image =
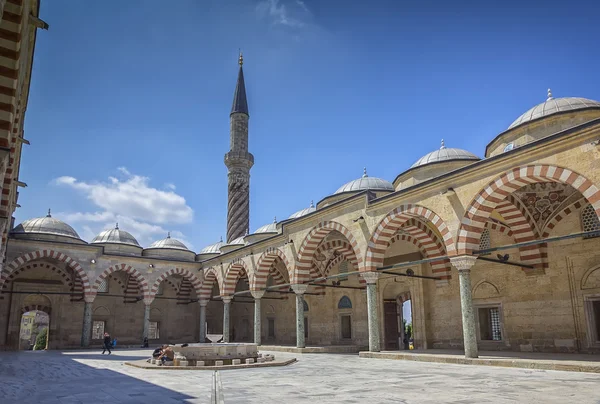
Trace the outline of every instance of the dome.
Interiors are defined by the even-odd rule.
[[[277,224],[276,217],[273,222],[262,226],[255,231],[254,234],[261,233],[277,233]]]
[[[16,234],[42,234],[64,236],[79,239],[81,239],[77,233],[71,226],[64,222],[55,218],[51,217],[51,213],[49,209],[47,216],[39,218],[29,219],[24,221],[11,230],[11,233]]]
[[[311,201],[310,207],[298,211],[291,215],[288,219],[295,219],[309,214],[317,210],[316,209],[314,206],[313,201]]]
[[[548,90],[548,97],[546,101],[533,107],[519,117],[510,125],[508,129],[511,129],[520,125],[540,118],[567,111],[572,111],[589,108],[600,108],[600,102],[583,98],[569,97],[557,98],[553,98],[550,88]]]
[[[181,241],[171,238],[170,234],[169,232],[167,238],[160,240],[156,241],[149,246],[148,249],[171,249],[186,250],[190,250]]]
[[[359,191],[365,190],[386,191],[394,191],[394,187],[392,183],[382,179],[374,177],[369,177],[365,167],[363,175],[361,178],[351,181],[347,183],[338,189],[334,194],[338,194],[346,192]]]
[[[440,149],[436,150],[425,155],[416,161],[410,168],[413,168],[433,163],[445,161],[460,160],[480,160],[480,158],[473,154],[465,150],[456,148],[449,148],[445,147],[444,140],[442,140]]]
[[[239,237],[226,244],[227,245],[243,245],[245,244],[244,237],[246,236],[243,236]]]
[[[100,244],[102,243],[125,244],[140,247],[138,242],[133,235],[123,230],[120,230],[117,223],[114,229],[105,230],[96,236],[91,242],[92,244],[96,243]]]
[[[225,244],[221,239],[220,241],[214,244],[212,244],[202,249],[199,254],[220,254],[220,248]]]

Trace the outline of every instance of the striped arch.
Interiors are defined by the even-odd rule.
[[[90,282],[88,276],[79,263],[67,255],[63,253],[52,250],[40,250],[35,252],[27,253],[13,260],[10,264],[6,265],[0,274],[0,289],[10,274],[25,264],[34,260],[49,259],[53,259],[66,264],[79,276],[83,285],[84,294],[88,295],[91,291]]]
[[[212,296],[211,295],[215,283],[216,281],[221,295],[224,288],[222,278],[219,273],[214,267],[210,267],[204,271],[204,275],[203,280],[201,284],[200,289],[199,299],[204,300],[210,300]]]
[[[511,194],[498,204],[495,209],[503,218],[511,229],[514,237],[515,243],[521,243],[535,240],[539,238],[539,230],[535,222],[526,208],[520,200]],[[546,260],[547,254],[542,249],[542,245],[532,245],[532,246],[519,247],[520,261],[525,264],[540,268],[544,268],[548,266]]]
[[[365,268],[366,271],[374,271],[379,267],[383,265],[384,257],[389,242],[399,228],[412,218],[417,218],[427,223],[431,223],[436,230],[441,235],[445,249],[447,255],[455,255],[455,249],[454,240],[445,222],[436,214],[427,208],[417,205],[406,204],[400,206],[389,213],[382,219],[376,228],[368,244]]]
[[[439,237],[421,221],[413,218],[408,220],[401,228],[419,242],[426,258],[433,258],[446,256],[443,244],[439,241]],[[434,275],[440,278],[440,280],[447,280],[451,278],[451,266],[450,261],[446,258],[442,258],[438,261],[434,261],[430,263]]]
[[[553,216],[551,220],[547,223],[543,230],[542,237],[545,238],[549,237],[552,230],[556,227],[559,222],[567,216],[574,211],[582,208],[585,204],[585,198],[582,198],[568,206],[559,213]]]
[[[566,168],[542,164],[519,167],[505,173],[491,182],[476,195],[467,209],[460,226],[458,234],[457,248],[458,254],[471,254],[473,250],[477,250],[480,236],[491,213],[500,203],[515,191],[526,185],[541,182],[555,182],[570,185],[581,193],[592,205],[600,217],[600,191],[590,180],[575,172]]]
[[[337,231],[344,235],[353,249],[358,261],[358,269],[361,270],[362,257],[358,248],[358,244],[350,231],[346,227],[339,223],[331,221],[323,221],[313,228],[304,239],[298,251],[298,260],[292,278],[292,283],[303,283],[310,280],[310,275],[312,264],[312,259],[318,247],[328,234],[333,231]]]
[[[139,284],[139,288],[141,289],[144,299],[150,299],[154,296],[150,294],[147,280],[141,275],[141,273],[131,266],[126,264],[122,264],[118,265],[114,265],[106,269],[103,273],[99,275],[91,289],[90,294],[95,296],[97,293],[99,287],[105,278],[106,279],[111,273],[121,271],[126,273],[135,277]]]
[[[221,295],[232,295],[235,291],[236,285],[239,279],[244,276],[248,276],[249,272],[246,265],[242,259],[237,259],[232,261],[227,270],[225,275],[224,286],[223,290]]]
[[[333,240],[320,244],[315,253],[315,255],[330,250],[339,251],[343,255],[358,269],[359,262],[357,258],[351,245],[345,240]]]
[[[195,291],[197,296],[199,296],[201,292],[201,282],[194,273],[187,269],[181,268],[171,268],[159,276],[159,277],[154,283],[151,289],[150,293],[154,296],[157,292],[161,282],[167,279],[171,275],[177,274],[182,276],[190,281]]]
[[[264,289],[266,286],[268,277],[271,273],[275,281],[275,277],[284,279],[282,275],[276,270],[273,271],[275,260],[280,259],[284,264],[289,274],[290,269],[290,265],[286,255],[278,248],[268,248],[259,258],[257,263],[256,270],[250,281],[250,289],[258,291]],[[284,281],[280,283],[285,283],[285,279]]]
[[[485,228],[492,230],[498,231],[499,232],[510,237],[513,237],[513,233],[509,226],[504,224],[501,222],[492,218],[490,218],[486,224]]]

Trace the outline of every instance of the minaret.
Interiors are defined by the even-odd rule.
[[[254,156],[248,152],[248,125],[249,115],[243,73],[243,57],[240,52],[239,59],[239,70],[230,117],[230,151],[225,154],[224,162],[228,169],[228,202],[227,225],[227,243],[245,235],[249,228],[249,190],[250,170],[254,163]]]

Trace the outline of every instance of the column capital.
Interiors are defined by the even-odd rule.
[[[85,303],[93,303],[95,299],[96,295],[85,295],[84,293],[84,299]]]
[[[309,285],[305,284],[294,284],[296,285],[291,285],[292,288],[297,295],[303,295],[307,290]]]
[[[208,299],[199,299],[198,302],[201,307],[206,307],[209,301]]]
[[[144,297],[143,301],[145,306],[150,306],[152,303],[154,299],[153,297]]]
[[[264,296],[265,292],[264,290],[254,290],[250,292],[254,298],[255,299],[260,299]]]
[[[221,296],[222,300],[224,304],[227,304],[231,303],[232,299],[232,296]]]
[[[462,255],[464,256],[451,257],[450,260],[453,266],[458,269],[459,273],[461,271],[471,270],[470,269],[475,263],[478,257],[477,256],[467,255]]]
[[[380,273],[376,272],[364,272],[359,275],[368,283],[366,284],[375,284],[377,281],[380,275]]]

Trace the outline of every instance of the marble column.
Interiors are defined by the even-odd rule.
[[[255,300],[254,309],[254,343],[261,346],[261,333],[262,329],[261,324],[261,299],[265,292],[263,291],[252,291],[251,293]]]
[[[458,256],[450,259],[453,266],[458,269],[460,289],[462,320],[465,355],[466,358],[477,358],[478,354],[477,337],[472,298],[470,270],[477,260],[477,256]]]
[[[368,325],[369,337],[369,351],[374,352],[380,352],[380,328],[379,321],[377,287],[377,281],[380,273],[375,272],[367,272],[360,275],[365,279],[367,286]]]
[[[299,284],[291,285],[296,294],[296,326],[297,348],[305,348],[305,340],[304,317],[304,299],[303,297],[309,285]]]
[[[144,315],[143,328],[142,343],[149,336],[150,316],[151,306],[151,302],[146,302],[145,300],[144,305]]]
[[[208,303],[208,300],[199,300],[200,307],[199,318],[199,341],[200,343],[204,343],[206,339],[206,307]]]
[[[224,303],[223,314],[223,342],[228,343],[230,338],[229,332],[230,328],[230,307],[232,298],[230,297],[222,297],[223,305]]]
[[[92,328],[92,314],[93,302],[94,298],[85,296],[84,298],[85,304],[84,302],[83,324],[82,328],[81,345],[83,347],[89,347],[90,343]]]

